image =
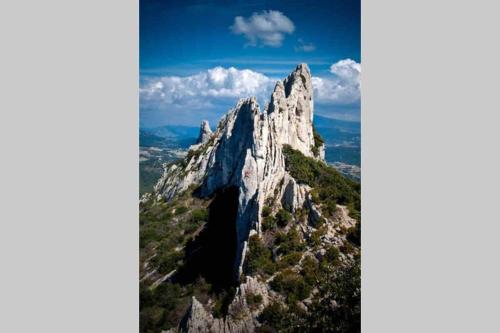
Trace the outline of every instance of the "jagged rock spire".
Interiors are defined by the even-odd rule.
[[[312,125],[313,119],[313,96],[312,81],[310,71],[306,64],[299,64],[296,68],[285,80],[277,82],[269,104],[267,110],[272,128],[278,135],[279,143],[291,145],[289,146],[300,151],[307,156],[314,156],[312,148],[315,145]]]
[[[209,123],[207,120],[203,120],[201,123],[198,139],[197,138],[196,144],[202,144],[208,141],[212,135],[213,133],[210,128]]]
[[[235,219],[237,251],[235,261],[236,277],[244,259],[245,245],[251,231],[260,231],[261,211],[266,198],[275,197],[282,199],[283,205],[292,210],[302,207],[305,197],[305,190],[301,184],[297,184],[286,171],[282,148],[286,144],[308,156],[313,157],[315,145],[312,123],[313,116],[312,83],[310,71],[306,64],[300,64],[285,80],[277,82],[276,86],[265,112],[261,113],[255,97],[240,99],[236,106],[220,122],[215,133],[211,133],[207,122],[203,122],[200,131],[200,144],[191,147],[186,163],[170,165],[155,187],[156,194],[170,200],[177,194],[187,189],[192,185],[197,185],[201,196],[208,197],[225,188],[237,187],[238,212]],[[207,138],[214,138],[210,143]]]

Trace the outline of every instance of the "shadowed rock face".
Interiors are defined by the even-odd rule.
[[[235,260],[237,244],[236,227],[235,220],[237,215],[238,205],[238,188],[234,187],[229,187],[220,190],[216,193],[209,207],[209,217],[208,222],[205,227],[199,235],[187,245],[186,252],[185,265],[181,268],[176,277],[179,282],[193,282],[199,276],[204,277],[206,281],[212,285],[215,292],[217,292],[235,285],[236,281],[233,267]]]
[[[220,225],[229,230],[234,230],[234,244],[226,246],[226,250],[234,249],[230,259],[216,249],[213,256],[221,255],[225,262],[234,261],[230,267],[234,277],[238,277],[244,257],[244,251],[251,229],[260,232],[261,212],[266,198],[278,196],[291,211],[302,205],[305,199],[304,190],[300,185],[295,183],[286,171],[282,147],[286,144],[308,156],[313,156],[314,137],[312,128],[313,110],[311,74],[307,65],[301,64],[283,81],[277,82],[269,104],[262,114],[255,98],[241,99],[238,103],[220,122],[216,131],[212,134],[207,122],[201,124],[199,143],[191,147],[185,165],[173,165],[165,169],[164,174],[155,187],[155,194],[168,200],[193,185],[197,186],[202,197],[216,196],[210,215],[213,210],[230,208],[231,214],[224,217]],[[228,206],[215,204],[220,195],[227,196]],[[221,233],[225,235],[225,231],[217,229]]]

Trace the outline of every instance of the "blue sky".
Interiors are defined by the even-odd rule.
[[[360,0],[300,1],[163,1],[140,0],[140,119],[142,128],[166,125],[198,125],[202,119],[209,119],[213,128],[219,118],[236,104],[239,97],[257,96],[262,110],[268,99],[276,80],[285,78],[298,63],[306,62],[312,71],[315,97],[315,113],[328,117],[347,120],[359,120],[360,104],[359,100],[360,52]]]

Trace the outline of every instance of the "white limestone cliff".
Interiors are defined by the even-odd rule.
[[[313,112],[313,93],[311,75],[307,64],[301,64],[283,81],[277,82],[270,103],[262,113],[254,97],[239,100],[235,108],[222,118],[215,132],[211,133],[208,122],[202,122],[198,144],[191,146],[184,164],[173,164],[165,166],[165,172],[154,188],[156,196],[168,200],[191,187],[198,187],[201,197],[209,197],[222,188],[233,186],[238,187],[238,211],[236,219],[237,241],[237,249],[235,265],[235,275],[241,270],[243,251],[251,229],[260,233],[261,211],[266,199],[278,195],[283,205],[293,211],[303,206],[306,199],[307,187],[300,185],[285,171],[285,162],[282,150],[284,145],[288,145],[308,156],[322,159],[325,153],[314,156]]]

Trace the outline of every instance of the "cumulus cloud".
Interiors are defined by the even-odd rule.
[[[333,74],[335,74],[341,78],[344,78],[348,80],[356,80],[359,84],[359,76],[361,72],[361,65],[353,60],[349,59],[339,60],[336,64],[331,65],[330,70]]]
[[[249,17],[247,18],[240,16],[235,17],[234,23],[230,28],[234,34],[241,34],[245,36],[248,41],[248,45],[253,46],[262,45],[274,47],[279,47],[281,46],[286,34],[290,34],[294,32],[295,28],[294,23],[289,18],[279,11],[270,10],[258,13],[254,13]]]
[[[305,52],[311,52],[315,50],[316,48],[314,44],[312,43],[307,43],[301,38],[299,38],[298,41],[298,45],[295,46],[295,51],[298,52],[302,51]]]
[[[344,59],[330,66],[330,72],[335,75],[330,78],[313,77],[313,83],[315,98],[319,103],[330,104],[339,104],[341,105],[359,103],[360,99],[360,83],[361,65],[353,60],[349,59]]]
[[[141,108],[152,110],[157,109],[163,110],[184,108],[197,109],[213,107],[218,101],[222,101],[230,99],[235,102],[239,98],[255,96],[262,102],[268,99],[275,83],[275,81],[260,73],[248,69],[240,70],[233,67],[228,68],[216,67],[187,77],[169,76],[147,79],[140,89]]]
[[[181,77],[177,76],[149,77],[143,80],[140,89],[140,103],[141,111],[158,111],[173,123],[196,123],[202,118],[214,121],[229,109],[234,106],[239,98],[256,96],[262,111],[270,97],[276,83],[275,79],[258,72],[246,69],[240,70],[233,67],[215,67],[194,75]],[[328,113],[331,107],[359,107],[360,97],[360,78],[361,68],[360,64],[350,59],[344,59],[330,66],[330,74],[320,77],[312,77],[315,104],[321,108],[327,107],[323,113]]]

